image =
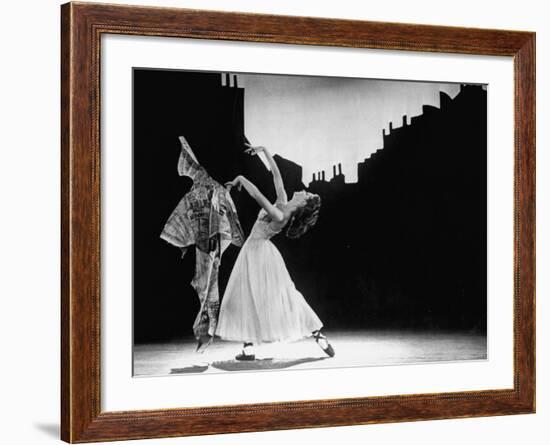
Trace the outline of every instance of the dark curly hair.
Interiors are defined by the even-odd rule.
[[[319,195],[311,194],[306,199],[305,204],[295,210],[288,224],[287,224],[285,233],[288,238],[293,239],[297,239],[306,233],[308,229],[312,227],[316,224],[318,217],[321,204],[321,199]]]

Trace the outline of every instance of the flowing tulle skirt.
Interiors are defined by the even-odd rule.
[[[257,239],[249,238],[242,247],[233,269],[222,300],[216,334],[226,340],[260,343],[265,342],[298,340],[307,336],[319,329],[324,325],[295,286],[287,270],[281,254],[272,242],[266,239]]]

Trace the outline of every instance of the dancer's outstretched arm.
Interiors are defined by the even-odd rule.
[[[285,204],[287,201],[287,197],[282,178],[280,171],[275,161],[269,151],[265,147],[261,146],[253,146],[249,144],[244,144],[249,148],[245,151],[251,155],[255,155],[261,152],[263,152],[267,159],[272,173],[275,188],[277,197],[277,203]]]
[[[233,181],[228,182],[225,184],[227,188],[236,187],[240,188],[244,187],[251,197],[255,199],[258,204],[268,213],[272,220],[279,222],[283,221],[285,217],[282,211],[269,201],[259,190],[255,185],[243,176],[238,175]]]

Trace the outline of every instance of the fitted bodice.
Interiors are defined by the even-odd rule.
[[[256,220],[249,237],[251,239],[257,240],[261,239],[268,240],[272,237],[280,232],[282,228],[274,229],[271,225],[269,216],[265,210],[261,209]]]

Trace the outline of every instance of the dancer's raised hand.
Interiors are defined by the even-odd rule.
[[[237,176],[237,177],[233,179],[235,180],[229,181],[224,184],[227,189],[230,190],[234,187],[237,187],[238,190],[241,191],[242,185],[241,176]]]
[[[248,148],[244,151],[247,153],[251,155],[257,155],[258,153],[266,151],[266,148],[263,146],[253,146],[250,144],[245,142],[245,144]]]

